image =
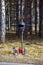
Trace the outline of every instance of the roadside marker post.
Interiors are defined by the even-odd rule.
[[[23,36],[25,28],[25,21],[24,23],[23,18],[19,24],[19,27],[21,31],[21,46],[23,49]]]

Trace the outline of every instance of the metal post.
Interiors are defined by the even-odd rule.
[[[21,46],[23,49],[23,32],[22,30],[22,34],[21,38],[22,36],[21,42]]]
[[[1,40],[4,44],[5,40],[5,0],[1,0],[1,10],[2,8],[1,15],[1,34],[2,32],[1,39]]]

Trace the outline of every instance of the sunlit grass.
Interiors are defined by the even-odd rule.
[[[43,46],[42,46],[35,44],[31,44],[27,45],[23,44],[23,47],[26,48],[26,53],[27,55],[22,56],[27,59],[28,58],[40,60],[42,59],[43,60],[42,56],[43,58]],[[14,43],[7,42],[3,44],[0,44],[0,58],[3,54],[3,57],[5,55],[6,57],[6,54],[13,54],[13,47],[19,48],[21,46],[21,42],[19,41],[17,42],[12,42]],[[37,41],[37,43],[38,43],[38,42]]]

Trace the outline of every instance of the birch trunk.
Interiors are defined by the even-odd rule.
[[[1,40],[4,44],[5,40],[5,0],[1,0],[1,11],[2,9],[1,14],[1,34],[2,32],[1,39]]]

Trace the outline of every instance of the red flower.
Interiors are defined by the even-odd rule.
[[[18,51],[19,53],[23,53],[23,49],[21,48],[19,48]]]

